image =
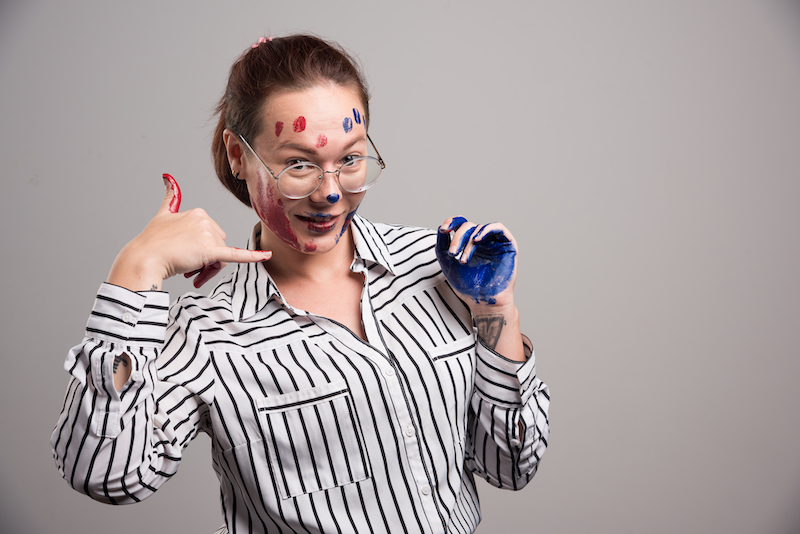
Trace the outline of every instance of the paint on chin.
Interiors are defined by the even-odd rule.
[[[348,229],[351,222],[358,209],[358,205],[356,208],[347,215],[344,222],[342,226],[342,230],[340,232],[335,238],[336,243],[338,243],[340,239]]]
[[[259,169],[258,173],[259,181],[258,183],[257,200],[253,205],[256,212],[259,217],[275,235],[288,244],[295,248],[299,248],[299,244],[296,236],[291,228],[289,220],[285,215],[283,203],[281,199],[275,199],[275,194],[273,189],[265,186],[265,178]]]

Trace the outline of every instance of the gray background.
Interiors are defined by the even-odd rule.
[[[539,373],[552,388],[552,441],[538,474],[527,489],[513,494],[481,484],[485,532],[598,533],[787,533],[800,531],[800,387],[800,299],[798,233],[800,223],[800,4],[786,0],[550,1],[263,2],[263,1],[3,1],[0,8],[0,218],[2,230],[2,320],[0,474],[3,533],[211,532],[222,522],[206,436],[192,443],[179,475],[141,505],[115,508],[96,503],[66,487],[53,466],[48,438],[59,411],[68,377],[61,367],[68,348],[80,340],[94,294],[120,248],[146,224],[163,198],[162,172],[172,173],[183,186],[184,208],[202,206],[222,225],[232,246],[242,246],[256,218],[216,184],[210,162],[211,113],[234,58],[260,36],[307,30],[338,41],[362,60],[373,91],[371,134],[389,166],[378,185],[370,191],[360,213],[377,220],[433,227],[454,213],[479,221],[501,220],[511,228],[521,246],[518,298],[525,330],[535,342]],[[189,288],[183,279],[166,283],[173,296]]]

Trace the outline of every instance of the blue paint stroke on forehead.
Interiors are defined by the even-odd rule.
[[[345,117],[343,121],[343,126],[345,133],[349,133],[352,130],[353,126],[352,121],[349,117]]]
[[[476,243],[472,256],[466,264],[462,264],[456,258],[463,250],[475,229],[473,228],[459,243],[459,247],[454,255],[448,251],[451,241],[449,232],[439,232],[437,236],[436,255],[446,279],[457,292],[471,298],[477,303],[496,304],[495,296],[507,288],[513,276],[515,265],[516,249],[500,229],[484,235],[482,239]],[[457,230],[466,220],[459,216],[452,223],[453,230]]]
[[[361,119],[361,115],[359,111],[357,109],[353,108],[354,119],[357,124],[361,124],[362,120]]]

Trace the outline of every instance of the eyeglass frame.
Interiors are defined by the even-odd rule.
[[[322,171],[318,178],[317,186],[307,194],[302,196],[291,196],[284,193],[280,188],[280,177],[283,173],[294,165],[287,166],[276,175],[265,163],[242,134],[236,134],[239,138],[276,181],[279,191],[286,197],[293,200],[297,200],[306,198],[316,192],[323,183],[324,175],[327,173],[335,174],[337,183],[342,190],[351,193],[360,193],[365,191],[377,182],[377,178],[371,183],[359,191],[350,191],[346,189],[341,185],[339,177],[341,170],[346,164],[343,163],[339,168],[333,171],[324,170],[320,165],[310,161],[306,162],[317,167]],[[381,165],[381,171],[385,169],[386,165],[374,143],[367,133],[367,139],[377,155],[377,159],[372,156],[356,156],[362,159],[374,159]]]

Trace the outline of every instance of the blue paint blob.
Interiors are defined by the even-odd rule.
[[[355,121],[357,124],[361,124],[362,120],[361,119],[361,115],[359,111],[357,109],[353,108],[353,112]]]
[[[331,204],[334,204],[339,201],[340,197],[338,194],[332,193],[334,194],[331,194],[326,197],[327,201]]]
[[[457,292],[470,298],[479,303],[492,304],[496,303],[495,296],[507,288],[513,276],[515,265],[516,249],[500,229],[485,235],[476,243],[472,254],[466,264],[462,264],[448,251],[451,241],[449,232],[439,231],[437,238],[436,255],[446,279]],[[466,220],[462,217],[456,217],[451,224],[451,229],[456,231]],[[461,240],[456,256],[462,251],[468,240],[467,238]],[[471,236],[477,227],[467,234]]]
[[[343,121],[343,126],[345,133],[349,133],[352,129],[353,128],[352,121],[349,117],[345,117]]]

